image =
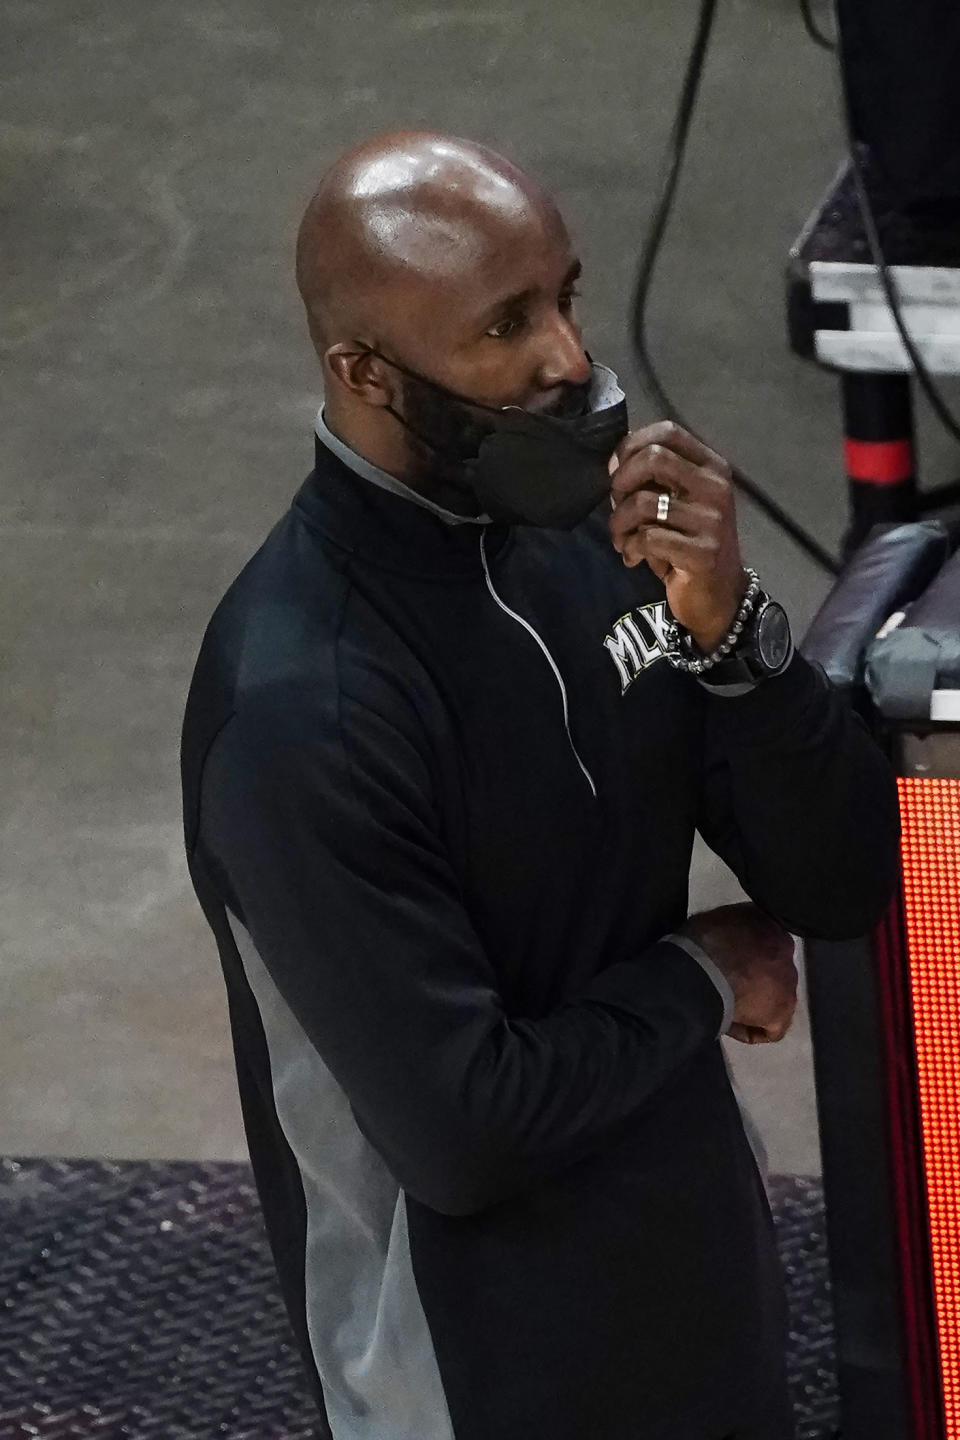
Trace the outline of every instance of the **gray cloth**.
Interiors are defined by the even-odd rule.
[[[671,933],[663,937],[681,948],[700,964],[716,986],[722,996],[724,1004],[724,1013],[719,1035],[727,1033],[733,1018],[735,999],[733,990],[723,973],[715,963],[699,945],[687,936]]]
[[[409,487],[397,478],[356,452],[330,430],[324,419],[323,406],[317,413],[315,428],[318,438],[351,469],[362,477],[383,489],[407,499],[427,509],[448,524],[489,524],[493,521],[489,515],[483,514],[475,517],[458,515],[443,508]]]

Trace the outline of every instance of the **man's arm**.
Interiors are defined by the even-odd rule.
[[[705,769],[698,827],[709,845],[730,865],[753,900],[793,933],[839,939],[862,935],[879,917],[893,889],[900,829],[893,774],[858,718],[844,707],[823,673],[796,654],[786,670],[742,696],[710,695],[706,702]],[[728,636],[747,587],[737,532],[731,465],[676,423],[662,420],[624,437],[610,460],[612,514],[608,521],[612,542],[629,568],[645,561],[664,584],[671,613],[707,654]],[[666,524],[657,520],[661,492],[670,493]]]
[[[598,973],[580,996],[538,1020],[506,1014],[497,983],[495,957],[487,955],[469,921],[441,839],[423,743],[410,717],[401,724],[342,694],[339,728],[319,716],[299,717],[296,703],[275,701],[261,717],[246,712],[227,723],[207,759],[202,792],[201,855],[248,932],[285,1002],[344,1090],[363,1132],[405,1190],[437,1210],[465,1216],[520,1191],[598,1149],[704,1046],[714,1042],[724,1022],[723,997],[695,958],[667,940]]]
[[[705,694],[704,769],[697,826],[709,846],[730,866],[751,898],[795,935],[830,939],[853,938],[866,932],[880,917],[893,889],[898,868],[900,827],[896,785],[891,768],[861,721],[844,703],[821,670],[796,652],[786,671],[739,697]]]

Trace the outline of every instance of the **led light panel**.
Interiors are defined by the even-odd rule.
[[[903,835],[903,888],[913,1014],[933,1282],[943,1394],[946,1440],[960,1440],[960,779],[898,779]]]

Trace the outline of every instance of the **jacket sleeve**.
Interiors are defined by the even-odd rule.
[[[893,891],[898,868],[900,824],[896,783],[890,766],[860,718],[844,702],[821,669],[796,652],[785,672],[737,698],[705,692],[704,766],[697,826],[708,845],[729,865],[750,897],[794,935],[845,940],[865,934],[880,917]]]
[[[274,706],[268,715],[237,714],[221,732],[206,761],[202,790],[201,856],[231,909],[235,909],[287,1006],[342,1088],[362,1131],[403,1188],[432,1209],[465,1216],[520,1191],[597,1150],[718,1034],[724,1021],[724,1001],[703,967],[682,948],[665,940],[599,971],[580,995],[538,1019],[508,1014],[498,991],[496,957],[487,954],[469,920],[442,841],[423,736],[343,694],[338,725],[294,719],[298,706]]]

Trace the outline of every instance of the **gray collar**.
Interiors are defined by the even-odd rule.
[[[447,524],[490,524],[493,520],[486,513],[476,517],[458,515],[445,509],[412,489],[395,477],[356,452],[330,430],[323,417],[322,405],[317,414],[315,430],[318,437],[340,460],[361,477],[385,490],[402,497],[429,510]]]

